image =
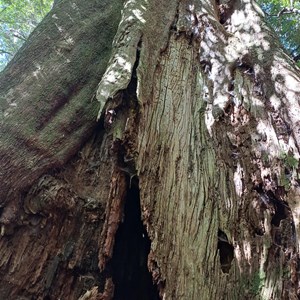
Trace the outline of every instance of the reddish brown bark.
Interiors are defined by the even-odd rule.
[[[4,108],[1,141],[1,185],[0,298],[57,299],[158,299],[158,292],[163,299],[295,299],[299,296],[299,186],[298,182],[300,89],[299,71],[284,53],[265,24],[255,3],[251,1],[230,1],[226,3],[213,3],[209,1],[128,1],[124,7],[121,21],[111,50],[108,46],[114,33],[98,30],[119,22],[120,3],[104,3],[95,0],[96,9],[78,2],[81,21],[69,23],[68,31],[74,32],[74,48],[61,46],[62,37],[51,37],[45,56],[50,55],[51,49],[58,55],[52,67],[38,51],[40,31],[36,31],[36,39],[23,49],[24,65],[16,58],[4,73],[10,80],[8,85],[1,76],[0,83],[5,87],[0,94],[1,104]],[[25,88],[33,81],[37,67],[28,66],[31,56],[36,56],[37,62],[50,71],[45,80],[32,91]],[[100,103],[100,120],[96,126],[96,97]],[[78,24],[90,24],[78,29],[79,35],[75,34]],[[62,1],[59,5],[68,7],[68,1]],[[85,55],[82,47],[92,49]],[[71,67],[65,62],[74,58]],[[90,35],[83,38],[86,29]]]

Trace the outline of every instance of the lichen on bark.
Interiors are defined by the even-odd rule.
[[[10,283],[7,276],[3,280],[17,296],[18,286],[27,285],[26,295],[44,295],[87,297],[113,297],[114,283],[108,268],[114,253],[115,238],[123,216],[123,207],[134,176],[135,192],[139,191],[141,204],[141,217],[151,241],[148,267],[163,299],[270,299],[296,299],[299,295],[299,182],[298,178],[299,142],[299,71],[281,49],[273,34],[264,24],[261,13],[253,1],[185,1],[131,0],[125,2],[121,21],[114,40],[107,67],[101,80],[93,78],[90,88],[94,93],[98,82],[97,98],[100,103],[98,118],[100,122],[95,135],[63,170],[41,177],[31,189],[24,190],[24,184],[16,186],[16,191],[23,189],[22,199],[14,202],[7,212],[12,213],[25,203],[24,211],[18,215],[23,219],[13,228],[5,218],[6,231],[0,244],[4,259],[0,260],[2,271],[10,267],[16,271],[23,253],[31,263],[30,251],[35,248],[40,259],[37,270],[30,263],[30,270],[34,276],[24,279],[19,272]],[[95,101],[91,102],[93,113],[89,114],[87,124],[73,131],[76,147],[67,147],[59,139],[51,149],[58,157],[59,167],[77,149],[95,120]],[[65,97],[73,96],[79,101],[70,105],[71,113],[56,114],[46,125],[55,136],[55,130],[64,115],[70,118],[83,105],[77,95],[78,85],[74,84]],[[50,235],[49,247],[43,252],[35,237],[36,232],[41,233],[43,242]],[[21,240],[23,246],[13,255],[7,236],[13,234],[12,245]],[[27,170],[34,171],[37,166],[32,159],[29,166],[17,165],[22,175]],[[44,156],[36,155],[44,171],[58,164],[48,164]],[[30,186],[37,173],[24,181]],[[43,279],[47,288],[40,288]],[[3,296],[10,293],[0,289]],[[57,105],[58,112],[65,107]]]
[[[274,36],[263,22],[261,12],[252,1],[231,1],[226,14],[219,23],[217,6],[207,1],[200,3],[179,1],[173,8],[168,43],[161,47],[160,43],[154,45],[149,42],[153,37],[146,23],[142,41],[152,50],[151,54],[142,45],[138,71],[138,93],[140,108],[137,169],[139,177],[143,215],[152,242],[149,266],[161,288],[161,293],[166,299],[185,297],[196,299],[201,292],[205,299],[222,297],[223,290],[236,280],[240,283],[232,290],[227,290],[226,297],[230,299],[244,295],[248,297],[296,297],[299,282],[295,279],[298,260],[298,245],[295,238],[295,230],[299,231],[297,224],[298,210],[288,191],[283,189],[278,180],[286,169],[292,176],[296,176],[298,153],[298,129],[293,130],[286,124],[290,122],[298,126],[295,114],[288,109],[294,99],[299,99],[298,84],[285,96],[277,92],[286,86],[274,81],[280,64],[285,64],[286,79],[290,77],[292,67],[297,72],[279,46]],[[283,264],[289,265],[291,277],[283,277],[281,286],[277,284],[280,277],[276,269],[270,267],[274,264],[274,253],[280,255]],[[295,166],[286,168],[282,157],[291,156]],[[153,8],[144,16],[158,16],[158,9]],[[206,249],[216,249],[217,256],[209,256]],[[225,233],[227,242],[220,241],[219,230]],[[149,66],[153,54],[157,54],[154,65]],[[293,193],[298,190],[298,184],[293,180]],[[226,251],[221,250],[220,243],[227,243]],[[229,273],[230,279],[223,276],[221,269]],[[217,281],[220,288],[216,290],[211,287]],[[259,249],[260,256],[254,253],[253,248]],[[254,274],[259,274],[260,283],[252,283],[259,277]],[[157,27],[157,32],[164,33],[164,29]],[[221,265],[230,261],[231,266]],[[227,250],[228,259],[223,258]],[[194,258],[191,266],[190,256]],[[174,269],[178,275],[173,277]],[[184,284],[189,281],[189,288]]]

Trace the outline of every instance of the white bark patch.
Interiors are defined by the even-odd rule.
[[[248,240],[244,240],[243,243],[243,249],[244,255],[248,262],[251,263],[252,254],[251,251],[251,245],[249,241]]]
[[[237,168],[234,174],[234,181],[236,192],[238,196],[242,196],[243,194],[243,169],[239,163],[237,166]]]
[[[144,14],[146,10],[146,5],[147,1],[142,1],[130,0],[125,3],[121,21],[113,43],[112,55],[108,64],[108,67],[99,84],[96,97],[100,104],[99,112],[97,119],[99,119],[102,113],[103,108],[107,100],[114,97],[119,90],[126,89],[130,81],[134,64],[136,60],[136,55],[138,44],[141,38],[143,25],[145,24]]]
[[[273,127],[271,123],[270,123],[266,120],[260,120],[257,126],[257,132],[262,135],[266,135],[267,137],[266,145],[268,150],[268,155],[270,155],[272,157],[278,157],[280,153],[280,148],[276,134]]]

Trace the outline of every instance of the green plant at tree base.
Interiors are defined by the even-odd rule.
[[[266,279],[264,271],[260,270],[262,271],[258,271],[251,275],[250,274],[250,279],[248,276],[243,278],[242,281],[242,287],[243,289],[251,299],[256,299],[265,300],[261,297],[260,293],[265,283],[265,279]]]

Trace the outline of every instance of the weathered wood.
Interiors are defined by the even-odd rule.
[[[97,125],[96,120],[97,115],[96,88],[104,72],[111,53],[112,43],[121,15],[122,1],[66,1],[59,1],[33,33],[28,41],[0,76],[0,104],[1,108],[0,137],[0,218],[1,228],[0,251],[0,299],[77,299],[89,290],[106,300],[113,295],[113,286],[109,274],[101,276],[98,270],[98,255],[102,240],[105,240],[106,232],[102,233],[110,187],[108,177],[114,168],[109,150],[112,138],[104,134],[101,126],[96,130],[101,132],[87,143]],[[67,166],[66,163],[73,155],[77,156]],[[99,286],[99,294],[95,288]],[[79,149],[85,144],[85,149]]]
[[[100,275],[98,267],[98,253],[106,233],[102,233],[106,212],[106,204],[109,198],[109,183],[103,169],[109,174],[113,169],[112,161],[107,149],[111,143],[111,137],[99,135],[85,145],[85,147],[62,171],[41,177],[22,200],[23,204],[18,208],[16,221],[2,225],[0,244],[0,275],[1,281],[0,295],[1,299],[38,299],[77,299],[88,291],[99,286],[99,293],[103,291],[104,285],[109,284],[110,279]]]
[[[116,276],[120,257],[113,257],[124,250],[116,240],[119,226],[127,218],[123,216],[125,201],[141,201],[141,217],[147,231],[138,231],[140,235],[149,235],[151,245],[148,257],[148,267],[163,299],[297,299],[299,295],[299,190],[298,169],[300,134],[299,122],[300,84],[299,70],[284,53],[273,35],[263,22],[261,13],[255,3],[247,0],[230,1],[221,7],[210,1],[125,1],[121,22],[114,40],[109,63],[96,92],[94,84],[89,90],[96,95],[100,103],[100,124],[95,135],[68,164],[64,164],[70,154],[76,152],[86,133],[93,130],[93,121],[96,116],[93,100],[77,124],[71,125],[77,109],[67,114],[70,94],[66,94],[66,104],[59,106],[59,111],[68,118],[62,121],[57,113],[45,120],[32,106],[10,105],[3,128],[13,123],[23,110],[31,116],[24,121],[26,135],[33,128],[32,138],[38,131],[38,149],[50,149],[50,160],[45,152],[32,148],[31,140],[19,141],[19,133],[3,135],[8,158],[8,169],[3,168],[4,183],[3,196],[13,185],[17,191],[23,188],[23,199],[9,197],[1,217],[3,237],[0,242],[0,274],[5,287],[0,292],[6,298],[13,296],[83,299],[111,299],[114,294],[120,296],[120,279],[131,281],[123,273],[127,266]],[[28,190],[24,189],[48,168],[64,165],[64,169],[43,176]],[[60,136],[65,127],[71,132],[69,143]],[[24,153],[32,154],[33,162],[23,162]],[[142,266],[146,257],[138,255]],[[37,253],[37,264],[33,259],[32,252]],[[23,276],[27,267],[31,276]],[[65,85],[64,81],[56,80],[56,84]],[[41,129],[36,129],[38,121],[42,124]],[[68,74],[67,69],[62,69],[61,74]]]
[[[92,132],[96,125],[97,112],[96,107],[95,90],[104,72],[111,53],[111,46],[120,18],[120,12],[123,1],[100,1],[96,0],[85,3],[81,1],[69,1],[65,0],[58,3],[31,35],[28,41],[0,75],[0,103],[1,107],[0,140],[0,203],[3,204],[9,198],[8,194],[13,194],[29,188],[33,181],[48,170],[62,166],[70,157],[76,153]]]
[[[152,54],[160,50],[160,43],[152,45],[151,54],[142,48],[138,74],[140,79],[138,96],[141,107],[137,166],[139,177],[143,218],[152,242],[149,264],[164,299],[238,299],[242,297],[249,299],[296,299],[299,294],[298,268],[299,264],[299,195],[298,173],[299,147],[299,115],[300,85],[299,70],[283,52],[274,36],[263,22],[259,8],[252,1],[228,2],[228,10],[219,23],[218,7],[209,1],[195,2],[179,1],[177,12],[173,10],[173,22],[168,43],[152,67]],[[145,26],[142,45],[149,45],[153,38]],[[159,16],[158,8],[153,10],[151,16]]]

